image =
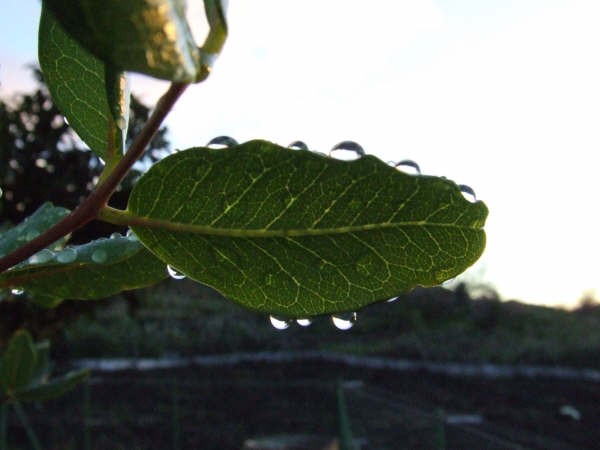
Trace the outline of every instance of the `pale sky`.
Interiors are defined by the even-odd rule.
[[[368,2],[349,0],[229,0],[230,36],[209,80],[188,90],[167,121],[172,143],[179,148],[203,145],[211,138],[224,133],[242,141],[260,137],[285,145],[299,138],[323,153],[341,140],[353,140],[384,160],[415,159],[425,174],[440,175],[471,186],[491,210],[487,225],[488,245],[483,258],[467,273],[468,278],[492,284],[504,298],[545,304],[574,306],[585,292],[600,294],[600,188],[596,179],[600,141],[600,6],[599,0],[397,0]],[[25,65],[36,60],[36,32],[39,7],[38,0],[4,0],[4,13],[0,18],[0,94],[3,98],[33,86]],[[137,76],[133,79],[133,91],[150,103],[166,86]],[[201,17],[201,1],[188,1],[193,18]]]

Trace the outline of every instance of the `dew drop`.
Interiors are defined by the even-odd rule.
[[[176,280],[181,280],[186,278],[186,275],[185,275],[169,265],[166,265],[167,273],[168,273],[170,277]]]
[[[127,122],[125,118],[124,117],[120,117],[116,120],[116,124],[119,129],[124,130],[127,128]]]
[[[476,202],[477,200],[475,192],[470,186],[462,184],[463,185],[459,185],[459,188],[462,194],[465,199],[472,203]]]
[[[275,316],[271,315],[270,314],[269,319],[271,324],[275,329],[280,330],[285,330],[289,328],[290,326],[290,322],[282,319],[276,318]]]
[[[420,175],[421,171],[419,165],[413,160],[406,159],[394,164],[394,167],[399,170],[410,175]]]
[[[32,230],[28,230],[25,235],[25,239],[26,241],[30,241],[36,238],[41,233],[36,229],[30,229]]]
[[[71,248],[66,248],[56,254],[56,260],[61,263],[70,263],[76,260],[77,256],[77,252],[75,249]]]
[[[332,315],[331,320],[334,326],[338,329],[344,331],[348,330],[352,328],[356,322],[357,318],[357,312],[353,312],[351,313],[347,313]]]
[[[398,297],[393,297],[385,301],[387,303],[391,303],[395,302],[400,298]]]
[[[106,251],[102,249],[98,249],[93,252],[91,256],[92,261],[99,264],[105,263],[107,260],[108,256]]]
[[[342,141],[334,146],[330,151],[329,154],[330,157],[334,157],[341,160],[353,160],[358,159],[365,155],[365,151],[361,145],[353,141]]]
[[[110,235],[110,239],[117,239],[122,237],[121,233],[115,232]]]
[[[31,256],[28,261],[32,264],[43,264],[49,262],[54,257],[54,253],[48,249],[44,249],[39,252]]]
[[[25,291],[21,288],[15,288],[11,289],[11,294],[16,295],[22,295],[24,292]]]
[[[313,320],[305,318],[307,319],[297,319],[296,322],[299,325],[303,327],[307,327],[311,325]]]
[[[214,148],[227,148],[238,145],[238,142],[234,139],[228,136],[219,136],[212,139],[208,142],[207,147]]]
[[[288,145],[288,148],[300,150],[309,150],[307,144],[302,141],[301,141],[298,140],[293,142]]]

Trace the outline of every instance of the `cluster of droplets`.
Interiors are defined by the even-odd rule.
[[[302,327],[309,327],[313,322],[313,320],[308,318],[290,319],[285,319],[270,315],[269,320],[270,324],[277,330],[286,330],[295,324]],[[355,324],[357,320],[357,312],[352,312],[350,313],[340,313],[329,316],[333,326],[338,329],[344,331],[350,330]]]

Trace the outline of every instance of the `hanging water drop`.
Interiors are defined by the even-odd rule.
[[[470,186],[462,184],[458,186],[462,194],[465,199],[472,203],[476,202],[477,200],[475,192]]]
[[[106,262],[108,258],[108,255],[106,251],[102,249],[97,249],[92,253],[91,257],[92,261],[96,263],[101,264]]]
[[[270,314],[269,319],[271,324],[275,329],[280,330],[285,330],[289,328],[290,326],[290,322],[282,319],[276,318],[275,316],[271,315]]]
[[[120,116],[116,121],[116,124],[119,129],[122,130],[126,130],[127,126],[127,121],[124,117]]]
[[[208,142],[207,147],[214,148],[227,148],[238,145],[238,142],[234,139],[228,136],[219,136],[212,139]]]
[[[56,254],[56,260],[61,263],[70,263],[76,260],[77,256],[77,252],[75,249],[71,248],[66,248]]]
[[[333,146],[328,155],[337,159],[346,160],[353,160],[358,159],[365,155],[365,151],[361,145],[353,141],[343,141]]]
[[[185,275],[169,265],[166,265],[167,273],[168,273],[170,277],[176,280],[181,280],[186,278],[186,275]]]
[[[308,146],[302,141],[298,140],[293,142],[288,145],[288,148],[300,150],[309,150]]]
[[[413,160],[406,159],[394,164],[394,167],[399,170],[410,175],[420,175],[421,171],[419,165]]]
[[[302,319],[297,319],[296,322],[299,325],[303,327],[307,327],[311,325],[313,320],[306,318]]]
[[[22,295],[24,292],[25,291],[21,288],[12,288],[11,290],[11,294],[14,295]]]
[[[351,313],[345,313],[333,315],[331,316],[331,320],[334,326],[338,329],[344,331],[348,330],[352,328],[356,322],[357,318],[357,312],[353,312]]]
[[[43,264],[48,262],[53,259],[54,255],[55,254],[51,251],[47,249],[44,249],[39,252],[31,256],[28,261],[32,264]]]

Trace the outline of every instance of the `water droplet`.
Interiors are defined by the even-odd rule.
[[[290,322],[282,319],[276,318],[275,316],[271,315],[270,314],[269,319],[271,324],[275,329],[280,330],[285,330],[289,328],[290,326]]]
[[[25,291],[21,288],[15,288],[11,289],[11,294],[16,295],[22,295],[24,292]]]
[[[359,158],[365,155],[365,151],[361,145],[353,141],[342,141],[334,146],[330,151],[329,156],[337,159],[346,160],[354,160]],[[335,151],[335,157],[333,154]]]
[[[353,312],[349,313],[336,314],[331,316],[331,320],[334,326],[338,329],[344,331],[348,330],[352,328],[356,322],[357,318],[357,312]]]
[[[307,319],[298,319],[296,320],[297,324],[303,327],[307,327],[311,325],[313,320],[305,318]]]
[[[128,229],[126,236],[129,240],[136,241],[138,240],[137,236],[135,234],[132,230],[133,229]]]
[[[472,203],[476,202],[477,200],[475,192],[470,186],[462,184],[458,186],[462,194],[465,199]]]
[[[25,237],[26,241],[30,241],[36,238],[41,233],[36,229],[31,229],[26,232]]]
[[[57,261],[61,263],[70,263],[76,260],[77,256],[77,252],[75,249],[71,248],[66,248],[61,251],[62,252],[57,253],[56,258]]]
[[[307,145],[302,141],[301,141],[298,140],[293,142],[288,145],[288,148],[302,150],[309,150]]]
[[[186,275],[185,275],[169,265],[166,266],[168,273],[170,277],[176,280],[181,280],[186,278]]]
[[[214,148],[226,148],[238,145],[238,142],[234,139],[228,136],[219,136],[212,139],[208,142],[207,147]]]
[[[116,121],[116,124],[119,129],[124,130],[127,128],[127,121],[124,117],[120,116]]]
[[[400,298],[398,297],[393,297],[391,298],[387,300],[386,299],[386,303],[392,303],[398,300]]]
[[[51,251],[47,249],[44,249],[39,252],[31,256],[28,261],[32,264],[43,264],[48,262],[53,259],[54,255],[55,254]]]
[[[107,252],[105,250],[101,249],[97,249],[92,253],[91,257],[92,261],[96,263],[101,264],[106,262],[108,258]]]
[[[122,237],[121,233],[115,232],[110,235],[110,239],[117,239]]]
[[[66,125],[69,126],[70,126],[70,124],[66,116],[63,116],[63,119]]]
[[[413,160],[406,159],[394,164],[394,167],[399,170],[410,175],[420,175],[421,171],[419,165]]]

